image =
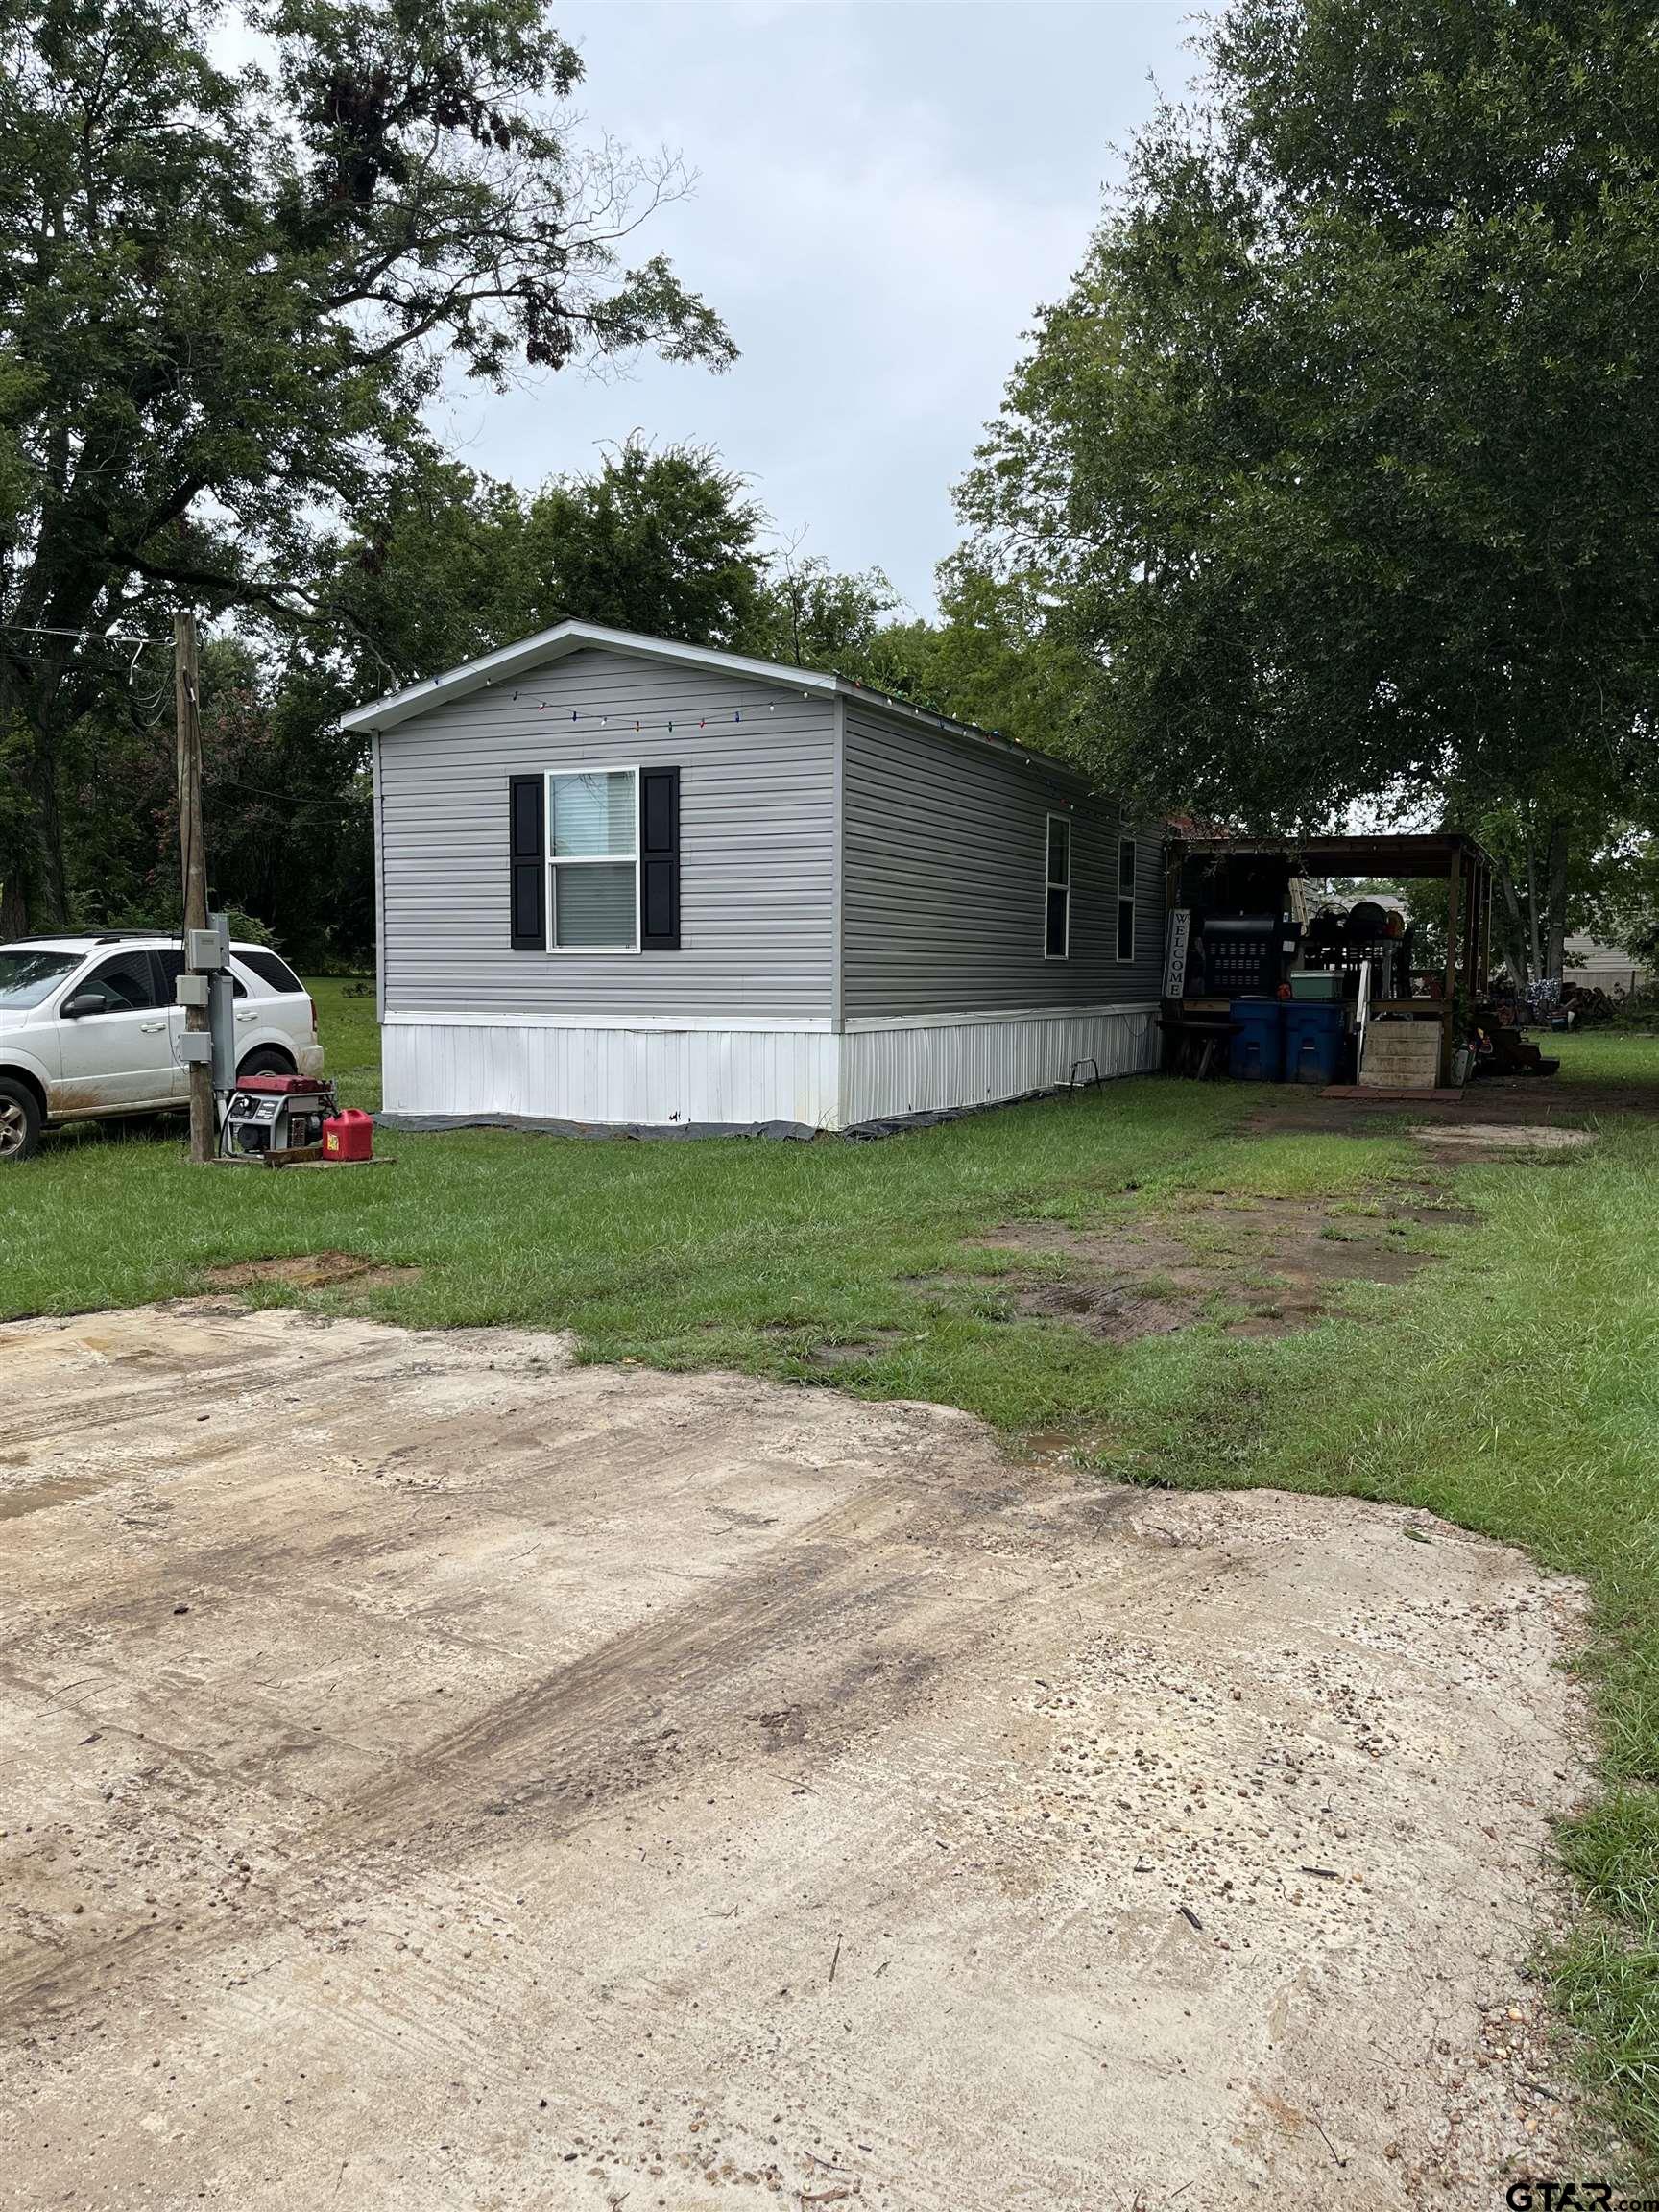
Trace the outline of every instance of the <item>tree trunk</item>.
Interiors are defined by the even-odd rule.
[[[1564,976],[1569,853],[1569,830],[1566,821],[1555,817],[1551,825],[1547,865],[1545,951],[1547,964],[1542,972],[1547,975],[1558,979]]]
[[[23,934],[28,928],[59,928],[68,921],[68,892],[58,774],[60,731],[39,721],[29,698],[0,677],[0,728],[13,733],[4,752],[8,788],[0,798],[0,818],[5,831],[0,850],[0,926],[9,935]]]
[[[13,829],[4,859],[4,884],[0,891],[0,917],[9,935],[61,927],[69,920],[67,880],[56,771],[56,746],[37,735],[29,743],[15,780],[18,801],[13,813]]]
[[[1544,960],[1544,948],[1540,926],[1540,902],[1538,886],[1535,844],[1528,827],[1526,839],[1526,866],[1527,894],[1527,914],[1529,958],[1528,980],[1540,978],[1547,973]]]
[[[1517,986],[1524,986],[1532,979],[1527,953],[1527,936],[1518,890],[1508,859],[1500,856],[1495,859],[1495,883],[1499,896],[1494,908],[1494,926],[1504,963]]]

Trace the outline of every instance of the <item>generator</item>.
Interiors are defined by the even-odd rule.
[[[224,1157],[249,1159],[322,1146],[324,1121],[335,1113],[334,1086],[322,1078],[268,1073],[240,1078],[228,1098],[221,1126],[220,1150]]]

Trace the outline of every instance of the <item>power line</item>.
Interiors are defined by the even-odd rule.
[[[108,630],[74,629],[43,625],[6,622],[0,624],[0,632],[82,639],[114,643],[136,642],[140,644],[172,642],[161,634],[146,634]]]

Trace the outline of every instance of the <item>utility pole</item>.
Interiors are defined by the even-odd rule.
[[[185,942],[189,946],[189,932],[207,929],[206,877],[202,804],[202,767],[197,636],[194,616],[186,612],[175,616],[178,789]],[[193,1164],[207,1164],[214,1158],[217,1133],[210,1060],[204,1057],[188,1061],[190,1154]],[[186,1004],[184,1012],[185,1033],[206,1036],[210,1028],[207,1005]]]

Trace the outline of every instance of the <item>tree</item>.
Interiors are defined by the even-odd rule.
[[[901,601],[885,573],[876,566],[861,572],[837,572],[820,556],[800,559],[791,551],[763,560],[752,602],[734,638],[739,649],[759,658],[874,681],[873,656],[883,632],[882,619],[897,609]]]
[[[204,777],[215,896],[265,923],[292,958],[315,962],[365,956],[373,942],[373,854],[364,748],[337,729],[342,709],[385,689],[469,660],[570,616],[854,674],[891,690],[906,687],[881,619],[898,602],[879,572],[851,577],[766,551],[767,520],[741,478],[707,449],[629,443],[588,474],[556,477],[533,493],[479,476],[433,450],[417,467],[413,447],[396,499],[317,548],[313,586],[325,619],[211,642],[203,659]],[[165,662],[145,655],[134,676],[67,732],[60,755],[69,871],[82,919],[103,923],[177,920],[170,695]]]
[[[325,547],[363,514],[385,511],[431,464],[421,410],[455,371],[501,387],[515,374],[655,346],[672,357],[724,365],[734,350],[719,321],[657,257],[624,270],[618,252],[639,208],[685,184],[676,163],[637,164],[608,145],[587,153],[548,114],[581,79],[581,60],[529,0],[271,0],[248,11],[273,60],[230,70],[212,59],[213,9],[178,0],[0,0],[0,736],[12,781],[0,812],[1,926],[66,911],[61,775],[66,735],[123,677],[134,630],[155,632],[178,601],[305,622],[327,618]]]
[[[1611,818],[1652,820],[1659,799],[1652,706],[1659,668],[1659,544],[1650,523],[1659,471],[1659,333],[1648,297],[1659,248],[1659,45],[1643,12],[1607,0],[1236,0],[1205,36],[1210,74],[1199,111],[1161,110],[1067,298],[1046,313],[961,498],[982,566],[1037,576],[1050,630],[1082,675],[1078,718],[1106,776],[1144,799],[1275,830],[1311,828],[1359,800],[1439,813],[1454,793],[1469,820],[1525,800],[1536,808],[1553,940],[1564,918],[1570,845]]]

